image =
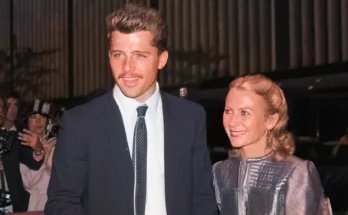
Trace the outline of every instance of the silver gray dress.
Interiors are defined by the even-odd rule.
[[[237,158],[230,158],[227,160],[216,163],[213,167],[214,184],[217,202],[222,215],[310,215],[325,214],[322,210],[321,204],[324,199],[323,195],[323,191],[318,173],[313,163],[293,156],[281,161],[272,161],[270,158],[274,155],[271,153],[263,157],[245,160],[241,160]]]

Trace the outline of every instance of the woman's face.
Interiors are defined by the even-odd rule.
[[[266,116],[266,112],[264,99],[260,96],[250,91],[236,88],[232,88],[229,92],[227,96],[225,104],[225,108],[223,116],[223,124],[232,146],[244,150],[257,150],[264,149],[267,145],[267,136],[268,130],[273,128]]]
[[[39,136],[44,134],[47,124],[47,118],[45,116],[38,114],[34,114],[30,116],[28,120],[28,126],[29,130]]]

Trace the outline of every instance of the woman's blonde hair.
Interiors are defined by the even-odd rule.
[[[265,102],[266,117],[274,114],[278,114],[279,118],[274,128],[269,131],[268,136],[268,146],[275,154],[277,158],[285,158],[290,155],[294,153],[295,147],[294,141],[291,133],[286,130],[288,119],[288,109],[286,100],[283,92],[278,85],[268,78],[262,75],[256,74],[258,75],[249,75],[240,77],[232,81],[229,85],[230,90],[234,88],[242,89],[250,91],[255,93],[263,98]]]

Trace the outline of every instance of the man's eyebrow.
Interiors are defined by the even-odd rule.
[[[139,53],[146,54],[150,54],[152,53],[148,51],[144,51],[136,50],[131,52],[134,53]]]

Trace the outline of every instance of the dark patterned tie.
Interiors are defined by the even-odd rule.
[[[147,132],[145,120],[145,115],[148,107],[144,105],[145,106],[139,106],[137,109],[138,116],[137,119],[134,132],[132,158],[134,171],[135,181],[135,192],[134,197],[135,215],[145,215],[146,191],[147,169]]]

